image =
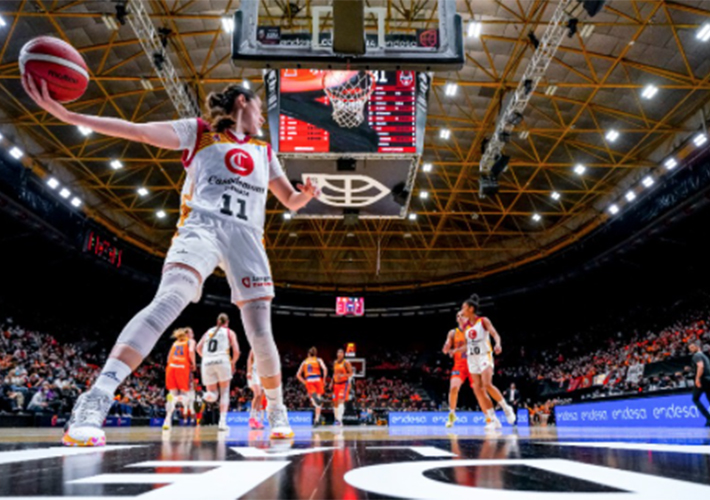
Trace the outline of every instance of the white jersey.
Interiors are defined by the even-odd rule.
[[[215,326],[206,332],[207,339],[205,341],[202,352],[203,352],[203,365],[206,358],[213,358],[219,356],[224,356],[229,357],[230,352],[229,329],[225,327],[219,327]]]
[[[470,360],[471,357],[492,357],[492,349],[490,341],[490,336],[483,324],[482,318],[478,318],[474,324],[470,325],[465,328],[465,336],[467,343],[467,356]]]
[[[171,122],[180,139],[187,176],[182,189],[181,204],[181,215],[178,226],[182,225],[192,210],[203,212],[256,229],[259,233],[263,233],[267,195],[270,181],[284,175],[283,169],[268,143],[246,136],[239,137],[230,130],[219,133],[211,131],[208,123],[198,117]]]

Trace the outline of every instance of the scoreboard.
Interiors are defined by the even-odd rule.
[[[337,297],[336,302],[336,315],[341,316],[364,316],[364,297]]]
[[[324,78],[325,70],[293,69],[274,70],[265,76],[268,114],[271,133],[271,144],[278,153],[304,154],[321,153],[362,153],[404,155],[420,154],[423,147],[429,79],[428,74],[411,71],[389,71],[379,70],[367,72],[370,76],[363,79],[372,83],[367,97],[363,105],[363,121],[358,125],[349,129],[339,126],[333,118],[333,106],[325,89],[327,82],[335,81],[342,85],[352,81],[363,80],[362,71],[342,71],[335,77]]]

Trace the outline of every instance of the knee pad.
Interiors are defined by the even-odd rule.
[[[217,394],[213,392],[207,391],[206,391],[203,396],[204,401],[208,403],[213,403],[217,401]]]
[[[118,338],[117,343],[128,345],[143,355],[144,357],[148,355],[164,331],[170,326],[199,291],[200,287],[200,278],[191,270],[180,267],[172,267],[164,272],[157,292],[151,303],[137,314],[124,328]]]
[[[254,353],[260,376],[267,377],[278,375],[281,371],[280,360],[278,350],[274,341],[271,326],[271,301],[259,300],[244,305],[241,309],[241,317],[245,332]]]

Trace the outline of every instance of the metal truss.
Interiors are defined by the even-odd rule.
[[[432,164],[431,171],[417,173],[411,206],[418,220],[362,220],[352,228],[337,220],[285,220],[283,207],[272,197],[267,204],[265,240],[276,282],[294,287],[383,290],[440,284],[483,277],[540,259],[579,240],[609,219],[603,209],[639,177],[660,173],[657,166],[676,142],[697,130],[701,111],[710,102],[710,75],[705,64],[708,46],[695,41],[695,30],[710,19],[710,10],[702,1],[636,0],[608,3],[600,14],[578,24],[595,28],[591,37],[564,38],[551,58],[539,86],[530,93],[522,122],[505,149],[511,159],[497,195],[482,200],[477,196],[482,140],[494,134],[505,96],[515,94],[525,84],[527,67],[535,54],[526,37],[531,30],[548,28],[561,3],[543,0],[457,0],[457,10],[465,19],[476,18],[483,26],[480,38],[466,40],[467,65],[457,73],[434,75],[422,163]],[[184,171],[179,154],[93,134],[87,138],[38,109],[22,92],[16,58],[22,44],[33,35],[51,34],[74,44],[87,60],[92,80],[85,97],[69,105],[70,110],[145,122],[178,118],[166,84],[152,66],[153,44],[147,50],[131,28],[107,29],[99,21],[114,4],[89,1],[21,0],[0,5],[0,14],[7,23],[0,36],[0,134],[20,146],[38,174],[51,173],[86,201],[82,209],[120,237],[156,255],[163,255],[174,232]],[[231,82],[248,79],[257,93],[263,93],[260,71],[234,69],[230,63],[230,36],[223,31],[221,19],[239,7],[237,1],[156,0],[142,4],[155,33],[164,27],[179,88],[186,82],[201,98]],[[434,23],[436,0],[369,0],[372,7],[384,6],[388,13],[387,29],[401,27],[413,29]],[[323,3],[309,0],[260,0],[260,17],[271,24],[295,31],[310,25],[312,6]],[[650,83],[659,88],[656,100],[641,99],[642,89]],[[458,84],[458,94],[448,97],[443,90],[450,81]],[[611,127],[620,133],[614,144],[604,138]],[[577,162],[588,167],[583,177],[573,173]],[[121,159],[124,168],[116,171],[109,166],[113,159]],[[444,127],[452,131],[449,141],[438,137]],[[150,194],[138,196],[136,187],[145,186]],[[168,214],[163,220],[154,215],[159,208]]]

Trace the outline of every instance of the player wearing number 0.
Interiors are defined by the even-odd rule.
[[[219,403],[220,415],[218,427],[218,431],[228,431],[227,416],[229,404],[229,393],[230,385],[240,353],[236,335],[229,327],[229,317],[224,313],[220,313],[217,319],[217,325],[209,329],[202,337],[197,346],[197,352],[202,357],[201,366],[201,379],[206,388],[203,398],[208,403],[216,402],[219,395]]]
[[[489,395],[498,403],[503,410],[510,425],[514,424],[516,417],[512,409],[506,402],[502,394],[492,383],[493,370],[494,366],[493,353],[498,354],[502,353],[501,339],[498,333],[488,318],[477,316],[476,311],[478,307],[478,297],[474,295],[462,304],[461,312],[466,321],[464,332],[467,343],[462,349],[466,349],[468,366],[469,371],[473,380],[473,389],[480,406],[486,417],[486,429],[494,429],[502,427],[495,414],[494,407]],[[490,339],[491,335],[495,341],[495,347],[491,346]]]
[[[248,358],[247,365],[247,379],[248,385],[253,394],[252,402],[250,411],[249,426],[253,430],[263,429],[262,419],[262,413],[265,401],[263,390],[257,368],[253,351],[251,351]]]
[[[192,369],[196,366],[195,357],[194,340],[191,342],[186,328],[181,328],[174,331],[173,336],[176,339],[169,352],[166,370],[166,390],[169,392],[166,398],[166,416],[164,422],[163,429],[168,431],[171,427],[173,414],[176,404],[181,403],[184,409],[188,403],[188,393],[191,387],[191,375]]]
[[[40,107],[59,120],[72,125],[88,127],[95,132],[171,150],[181,150],[186,177],[182,192],[178,229],[167,254],[159,287],[153,300],[125,326],[94,385],[77,400],[63,439],[64,444],[72,446],[99,446],[105,444],[105,435],[101,428],[113,401],[113,395],[119,385],[147,356],[169,325],[174,322],[189,303],[199,301],[203,283],[218,265],[223,268],[232,291],[232,300],[240,309],[246,335],[255,354],[268,404],[267,409],[272,438],[289,438],[293,436],[283,399],[280,361],[271,326],[271,302],[274,292],[268,260],[262,239],[268,190],[289,210],[297,211],[318,195],[318,189],[310,181],[294,190],[269,144],[254,139],[263,123],[260,97],[238,85],[230,85],[223,92],[210,94],[206,101],[207,114],[205,118],[190,118],[164,122],[136,123],[116,118],[87,115],[70,111],[49,96],[46,80],[38,85],[25,75],[22,81],[25,90]]]
[[[332,381],[334,413],[335,419],[335,425],[341,426],[345,408],[343,404],[349,400],[350,381],[353,375],[352,365],[348,361],[344,359],[344,350],[340,348],[337,352],[337,358],[334,364],[334,369]]]
[[[468,381],[473,388],[473,380],[469,372],[466,352],[465,348],[466,342],[464,331],[467,321],[459,310],[456,316],[458,327],[448,333],[442,352],[452,357],[454,361],[450,379],[449,404],[449,415],[446,423],[446,427],[452,427],[456,420],[456,411],[459,391],[464,382]]]
[[[297,378],[306,388],[310,399],[315,408],[314,425],[319,425],[321,422],[321,413],[323,401],[324,389],[324,381],[327,377],[328,373],[327,367],[321,358],[317,357],[317,351],[316,347],[311,347],[308,352],[308,356],[302,363],[297,372]]]

